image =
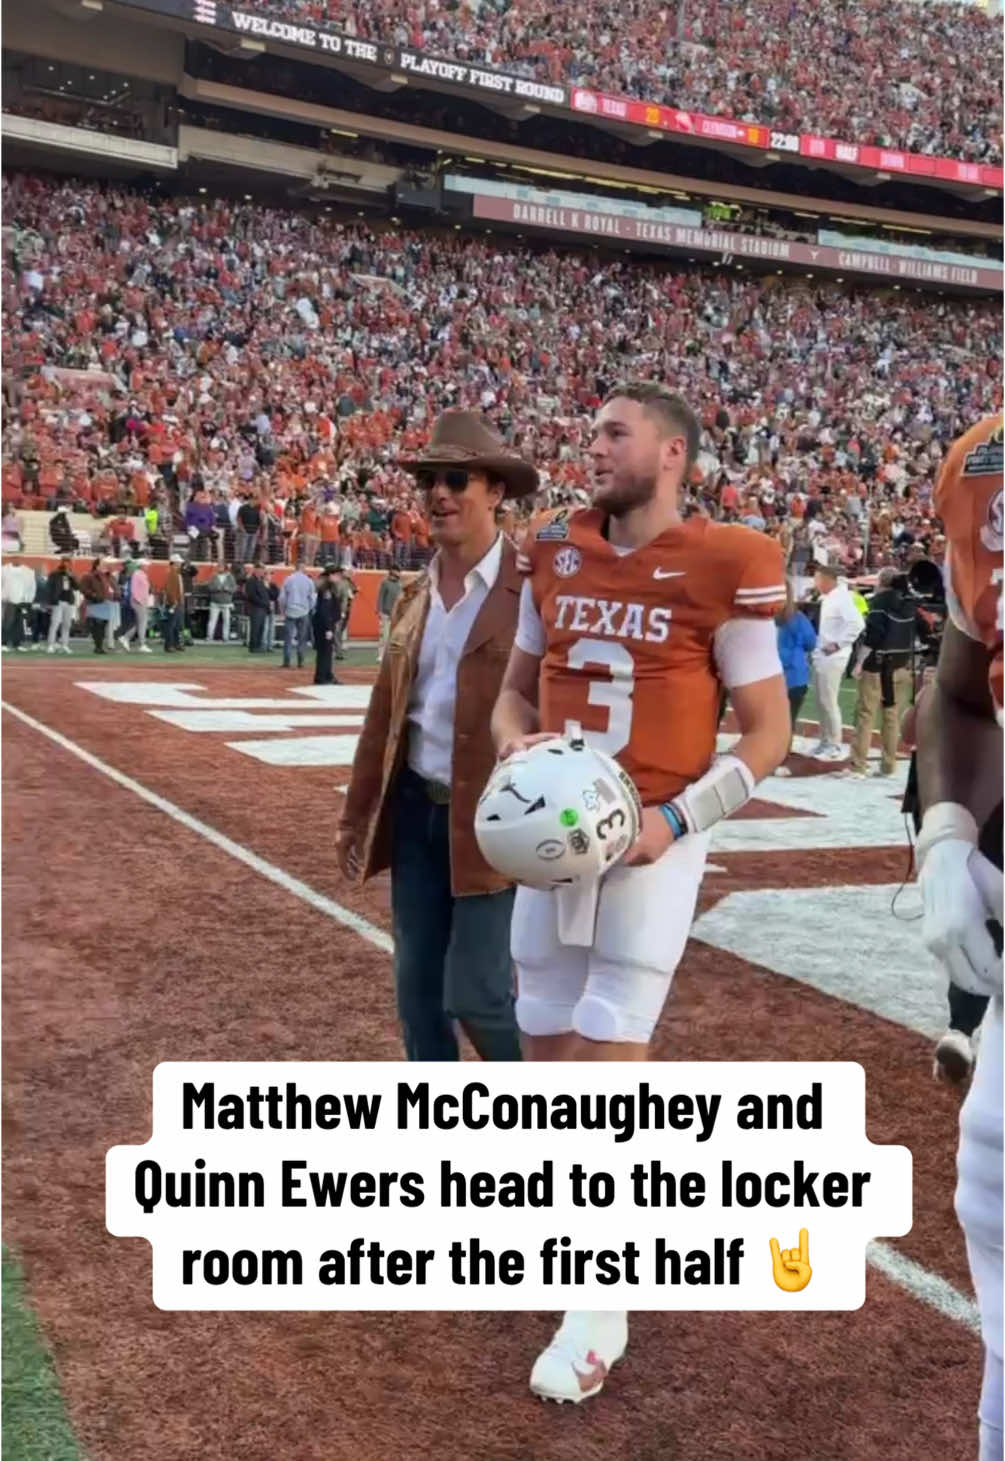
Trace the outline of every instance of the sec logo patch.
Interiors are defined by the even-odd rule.
[[[554,570],[560,577],[569,578],[578,573],[582,564],[582,555],[576,547],[567,547],[559,550],[555,553],[553,561]]]

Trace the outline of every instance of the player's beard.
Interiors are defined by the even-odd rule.
[[[592,505],[614,518],[623,517],[633,510],[647,505],[655,495],[657,478],[655,471],[634,471],[622,470],[612,474],[608,480],[594,488]]]

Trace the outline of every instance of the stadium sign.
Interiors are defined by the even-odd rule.
[[[389,71],[397,65],[397,49],[356,37],[312,21],[300,21],[259,14],[250,9],[233,7],[214,0],[123,0],[129,5],[198,24],[202,27],[228,31],[254,40],[269,41],[376,67]]]
[[[787,239],[681,225],[645,218],[608,203],[604,211],[560,206],[541,200],[535,202],[481,193],[472,198],[474,218],[555,232],[581,234],[625,244],[635,243],[708,256],[748,258],[770,264],[785,263],[811,271],[866,274],[884,277],[891,281],[962,287],[988,293],[1001,292],[1002,269],[944,263],[901,255],[807,244]]]
[[[563,107],[567,105],[567,93],[565,87],[540,82],[481,67],[446,61],[414,51],[400,50],[397,64],[402,72],[458,86],[520,99],[525,101]]]

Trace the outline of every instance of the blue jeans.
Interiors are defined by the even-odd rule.
[[[458,1020],[482,1060],[515,1061],[522,1058],[514,1010],[514,983],[508,938],[515,890],[454,898],[450,887],[449,807],[431,802],[422,781],[406,767],[401,773],[395,795],[392,835],[391,895],[396,995],[408,1060],[455,1061],[460,1057],[453,1021]]]
[[[295,645],[298,664],[302,666],[305,649],[311,641],[311,622],[309,614],[298,618],[285,617],[284,621],[283,640],[283,666],[289,666],[291,662],[291,655]]]
[[[182,633],[184,618],[182,606],[172,608],[168,606],[165,610],[164,625],[164,642],[165,650],[181,648]]]

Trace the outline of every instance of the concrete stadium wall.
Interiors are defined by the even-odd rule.
[[[143,24],[136,24],[116,13],[98,12],[77,7],[70,16],[64,10],[33,4],[28,0],[3,0],[3,48],[136,77],[177,87],[183,74],[185,38],[179,32]]]

